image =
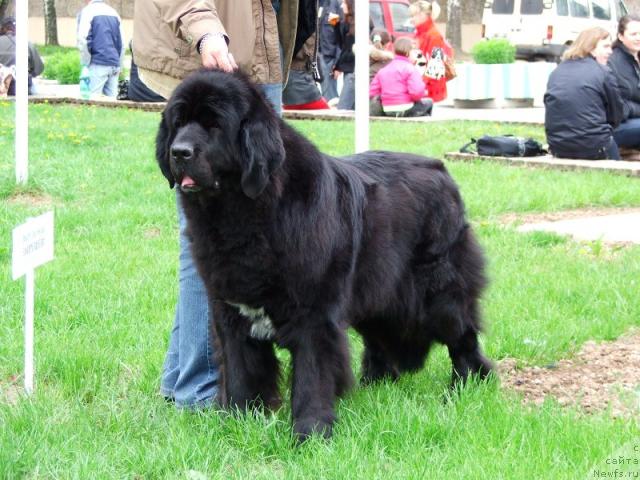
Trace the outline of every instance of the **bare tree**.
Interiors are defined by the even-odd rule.
[[[485,0],[465,0],[461,6],[462,12],[463,23],[480,23],[482,20],[482,16],[485,3]]]
[[[441,5],[442,9],[441,18],[446,18],[446,37],[449,42],[456,51],[461,51],[462,41],[462,24],[472,24],[481,22],[485,0],[448,0]]]
[[[12,0],[0,0],[0,19],[5,17],[6,12],[9,6],[12,2]]]
[[[446,9],[446,16],[447,22],[446,35],[447,39],[455,51],[460,51],[462,47],[462,15],[460,0],[447,0]]]
[[[45,45],[58,45],[57,22],[57,16],[55,6],[55,0],[43,0],[44,11],[45,27]]]

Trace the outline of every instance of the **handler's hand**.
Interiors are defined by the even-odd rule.
[[[201,60],[204,67],[209,69],[218,68],[226,72],[230,72],[238,68],[233,56],[229,51],[224,35],[214,34],[203,40],[204,43],[201,49]]]

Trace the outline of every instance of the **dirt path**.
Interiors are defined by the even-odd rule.
[[[640,331],[635,330],[615,341],[598,343],[591,341],[586,342],[580,351],[574,358],[560,361],[547,367],[530,367],[516,369],[516,359],[506,359],[498,363],[498,369],[503,388],[513,390],[522,394],[524,402],[539,405],[543,402],[546,396],[552,396],[562,405],[578,405],[587,412],[595,412],[611,406],[612,417],[637,416],[640,412]]]
[[[626,213],[640,213],[640,207],[602,208],[604,207],[594,207],[590,208],[586,208],[553,212],[531,213],[527,214],[523,213],[511,213],[500,216],[499,222],[503,224],[522,223],[522,224],[575,219],[582,218],[621,214]]]

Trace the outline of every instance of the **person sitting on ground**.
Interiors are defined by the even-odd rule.
[[[613,51],[608,63],[616,78],[624,106],[624,120],[613,132],[614,138],[621,152],[621,156],[626,159],[630,156],[635,160],[640,152],[631,149],[640,149],[640,19],[639,15],[626,15],[619,20],[617,38],[613,45]]]
[[[0,65],[7,67],[15,66],[16,56],[16,43],[15,39],[16,31],[16,24],[15,17],[10,16],[4,18],[0,24]],[[34,45],[30,41],[28,44],[28,91],[29,95],[36,93],[33,84],[33,78],[41,74],[44,69],[43,61]],[[15,79],[12,79],[9,85],[7,93],[12,96],[15,95]]]
[[[414,117],[430,115],[433,103],[430,99],[423,99],[425,92],[425,86],[419,71],[408,55],[413,49],[413,41],[408,38],[400,38],[394,43],[395,58],[378,72],[371,83],[369,95],[371,99],[379,95],[384,116],[407,117]]]
[[[138,73],[138,68],[133,55],[133,50],[132,43],[130,43],[130,49],[132,53],[129,80],[127,87],[127,92],[126,99],[136,102],[164,102],[166,99],[152,90],[146,85],[141,80]]]
[[[381,69],[393,60],[394,56],[392,49],[392,39],[386,29],[374,29],[371,35],[371,42],[369,48],[369,68],[370,82]]]
[[[283,108],[286,110],[321,110],[330,108],[326,100],[322,95],[318,87],[314,78],[313,69],[318,68],[317,64],[314,65],[317,46],[316,41],[316,35],[314,34],[302,45],[299,51],[295,53],[292,61],[288,79],[282,94]]]
[[[592,27],[580,33],[573,44],[563,55],[563,60],[551,74],[548,81],[547,90],[544,96],[545,111],[545,129],[550,150],[555,157],[596,160],[601,159],[620,159],[618,148],[613,138],[613,131],[623,119],[623,105],[615,77],[607,65],[607,60],[611,54],[612,42],[609,32],[600,27]]]

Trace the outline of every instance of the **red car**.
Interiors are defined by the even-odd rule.
[[[373,22],[375,28],[385,28],[394,38],[405,37],[413,37],[415,30],[410,18],[409,11],[409,0],[370,0],[369,5],[370,18]]]

